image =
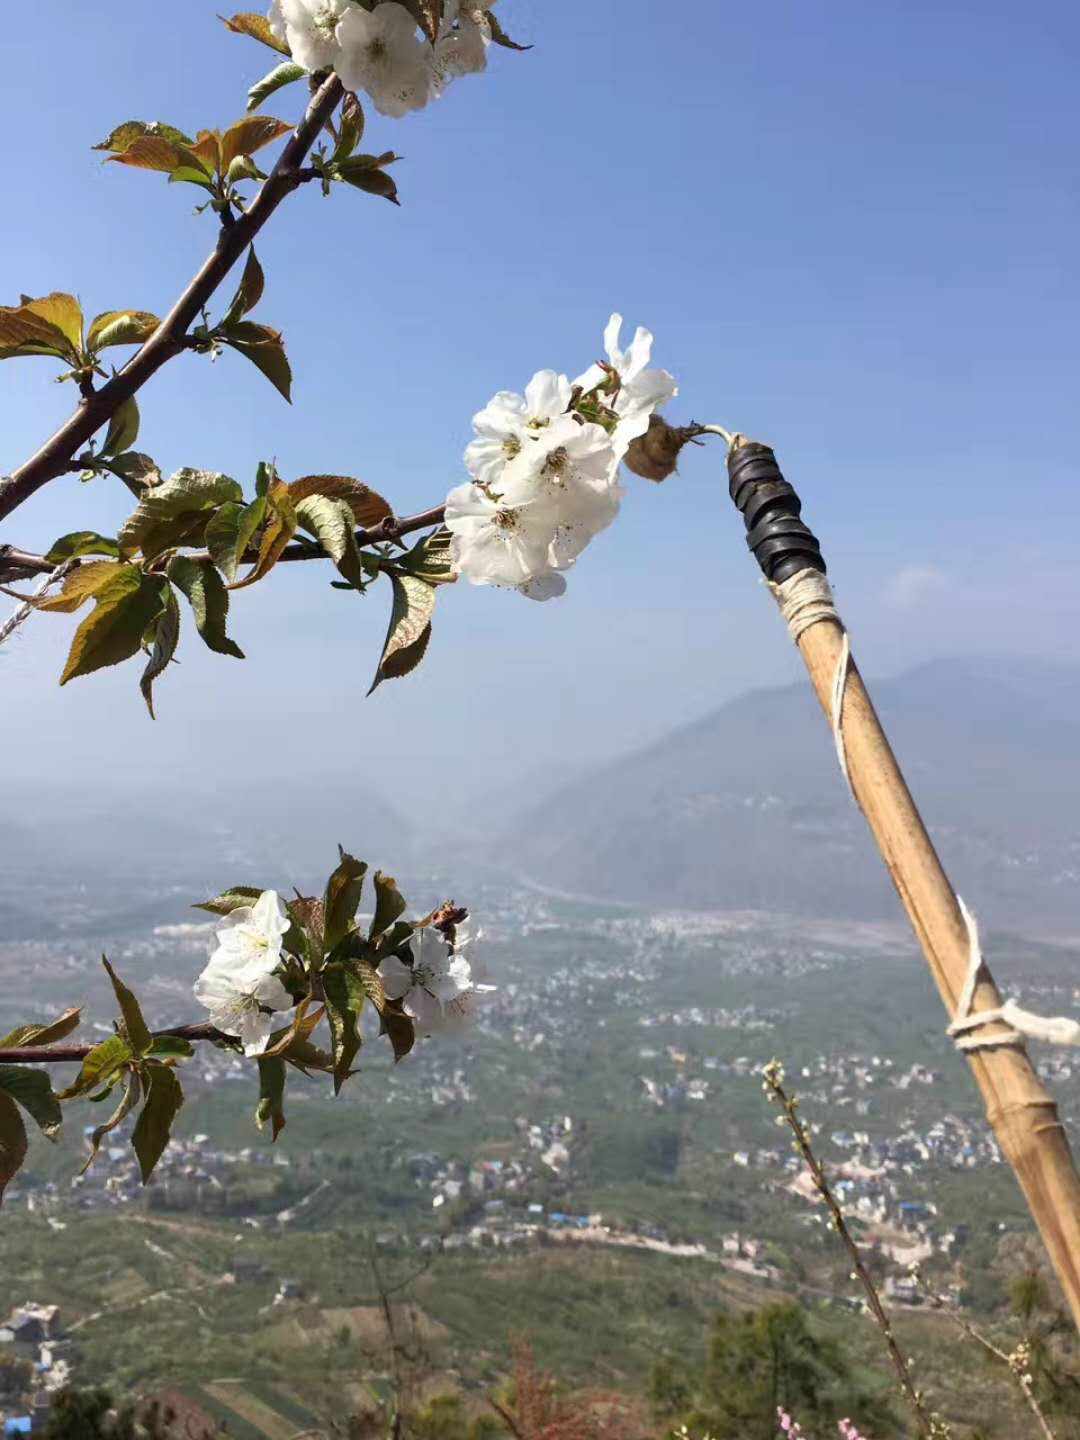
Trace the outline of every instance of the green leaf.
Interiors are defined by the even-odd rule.
[[[157,678],[164,672],[175,656],[180,634],[180,618],[179,607],[174,593],[170,587],[166,587],[164,593],[164,607],[155,625],[150,656],[140,680],[140,689],[152,718],[156,718],[153,703],[153,685]]]
[[[28,1149],[26,1131],[17,1104],[6,1094],[0,1093],[0,1202],[10,1181],[23,1165]]]
[[[249,156],[291,132],[294,127],[276,118],[262,115],[250,115],[236,122],[225,131],[221,138],[221,170],[227,171],[232,161],[239,156]]]
[[[129,573],[134,568],[109,559],[92,561],[80,565],[66,576],[58,594],[37,601],[37,610],[47,612],[74,613],[91,598],[108,594],[112,588],[125,593],[131,588],[132,582]]]
[[[376,907],[369,933],[369,940],[374,941],[385,932],[404,912],[407,907],[406,902],[398,888],[396,880],[378,870],[373,878],[376,895]]]
[[[117,126],[105,140],[92,148],[98,151],[109,151],[115,153],[123,153],[138,139],[148,135],[162,138],[180,147],[189,148],[196,143],[183,132],[176,128],[160,122],[147,122],[132,120]]]
[[[222,324],[227,327],[240,320],[254,308],[262,297],[265,289],[265,276],[252,245],[249,251],[240,284],[232,300]]]
[[[190,183],[205,189],[216,198],[216,187],[213,179],[202,168],[187,164],[180,164],[169,173],[168,184]]]
[[[244,659],[243,651],[225,634],[229,603],[228,592],[219,572],[209,560],[198,560],[185,556],[173,556],[166,568],[166,575],[185,595],[191,606],[199,634],[210,649],[218,653]]]
[[[258,1059],[260,1095],[256,1116],[256,1122],[261,1130],[269,1122],[272,1126],[272,1137],[275,1143],[286,1123],[283,1107],[283,1098],[286,1080],[286,1069],[284,1060],[276,1057]]]
[[[107,160],[138,168],[172,175],[177,171],[190,169],[207,178],[207,167],[199,155],[199,144],[177,128],[158,122],[127,121],[115,128],[105,140],[93,148],[100,151],[108,151]]]
[[[123,1032],[135,1056],[145,1055],[152,1046],[153,1040],[145,1021],[139,1004],[131,990],[119,979],[107,958],[102,956],[103,964],[111,982],[120,1009],[123,1022]]]
[[[363,883],[368,867],[366,863],[355,858],[339,846],[340,862],[328,880],[323,903],[324,917],[323,929],[325,946],[329,951],[343,938],[353,924],[361,898]]]
[[[265,15],[252,12],[241,12],[230,18],[220,17],[227,28],[233,33],[247,35],[282,54],[287,56],[291,53],[286,43],[275,35]]]
[[[135,451],[128,451],[104,461],[106,468],[123,480],[130,490],[140,499],[146,489],[159,486],[162,482],[161,473],[157,465],[149,455]]]
[[[246,553],[256,532],[265,519],[267,504],[265,495],[260,495],[247,506],[231,501],[219,508],[206,527],[205,540],[212,560],[230,584],[235,580],[241,560]]]
[[[23,297],[21,308],[53,326],[63,334],[66,342],[68,355],[78,362],[82,352],[84,319],[80,303],[75,296],[62,292],[54,292],[38,299]]]
[[[321,1006],[310,1013],[315,1002],[313,996],[309,995],[299,1002],[290,1024],[271,1034],[265,1054],[269,1058],[284,1054],[299,1040],[306,1041],[321,1022],[325,1011]]]
[[[373,950],[373,962],[377,965],[389,955],[396,954],[401,958],[409,958],[403,953],[407,944],[410,942],[416,931],[416,927],[413,923],[400,920],[391,925],[379,939]]]
[[[151,1061],[146,1067],[145,1076],[147,1087],[145,1101],[132,1135],[132,1144],[139,1162],[143,1185],[148,1182],[170,1139],[172,1126],[184,1102],[183,1090],[179,1079],[171,1066]]]
[[[117,581],[95,599],[95,609],[83,620],[75,634],[60,680],[62,686],[77,677],[120,663],[136,654],[141,647],[144,634],[160,613],[167,593],[165,582],[147,577],[134,566],[125,566],[121,569],[132,577],[121,587]]]
[[[298,523],[318,540],[327,554],[340,566],[349,556],[354,574],[360,563],[354,532],[355,522],[352,510],[345,502],[322,495],[311,495],[295,503],[295,512]]]
[[[516,43],[506,33],[494,12],[490,8],[484,12],[491,30],[492,41],[504,48],[522,52],[526,51],[534,47]]]
[[[76,366],[81,363],[81,328],[74,344],[70,337],[74,331],[72,322],[76,313],[81,327],[81,311],[74,297],[58,292],[37,300],[27,299],[18,307],[0,306],[0,359],[34,355],[54,356]]]
[[[252,569],[242,580],[234,582],[229,588],[235,590],[249,586],[264,577],[273,567],[296,531],[297,521],[287,486],[276,480],[271,483],[265,497],[268,514],[259,547],[257,559]]]
[[[163,1035],[154,1035],[152,1048],[148,1053],[150,1058],[192,1058],[195,1053],[194,1046],[187,1040],[179,1036]]]
[[[288,493],[294,505],[304,498],[317,495],[345,501],[349,506],[357,525],[367,528],[373,527],[393,514],[392,507],[383,497],[358,480],[348,476],[332,475],[309,475],[292,482],[288,487]]]
[[[59,1099],[64,1100],[80,1097],[108,1082],[134,1057],[131,1047],[125,1039],[115,1034],[97,1045],[84,1060],[78,1075],[72,1085],[60,1093]]]
[[[84,318],[80,303],[75,296],[62,292],[54,292],[39,299],[23,299],[23,307],[59,329],[65,337],[72,355],[78,358],[82,351]]]
[[[58,565],[69,559],[90,555],[119,556],[119,546],[115,540],[91,531],[78,531],[61,537],[55,541],[45,557],[46,561],[54,565]]]
[[[363,1043],[358,1022],[368,996],[359,978],[349,966],[336,962],[326,966],[322,972],[323,987],[333,1046],[334,1068],[333,1074],[335,1094],[339,1092],[351,1072],[351,1067]]]
[[[294,1039],[283,1053],[281,1058],[306,1074],[315,1071],[332,1074],[334,1067],[334,1061],[331,1053],[304,1039]]]
[[[54,1021],[43,1024],[30,1024],[18,1027],[0,1040],[0,1049],[35,1047],[47,1047],[68,1037],[80,1025],[82,1012],[80,1008],[73,1008],[66,1011]]]
[[[303,67],[291,60],[285,60],[276,66],[248,90],[248,111],[256,110],[267,98],[278,90],[305,77],[307,73]]]
[[[104,457],[113,456],[130,449],[137,438],[140,426],[139,410],[135,398],[131,397],[122,403],[111,418],[105,441],[100,454]]]
[[[219,130],[205,129],[199,131],[195,142],[192,147],[192,156],[200,169],[209,176],[215,175],[221,168],[221,134]]]
[[[373,693],[384,680],[402,677],[417,667],[425,654],[431,636],[431,617],[434,612],[436,591],[432,585],[412,575],[392,575],[393,602],[390,622],[380,661],[369,694]]]
[[[394,559],[394,565],[431,585],[454,583],[457,577],[451,559],[451,534],[447,529],[441,528],[426,535],[409,550]]]
[[[18,1102],[35,1121],[43,1133],[50,1139],[55,1139],[60,1131],[63,1117],[60,1104],[47,1073],[29,1066],[5,1066],[0,1066],[0,1090]]]
[[[237,321],[218,332],[220,340],[243,355],[260,370],[286,400],[291,403],[292,372],[285,350],[281,333],[269,327],[248,321]]]
[[[334,162],[345,160],[352,156],[363,134],[365,126],[365,118],[363,109],[355,94],[347,94],[342,104],[339,118],[338,141],[331,157]]]
[[[225,180],[228,185],[235,185],[243,180],[263,180],[267,178],[250,156],[240,155],[232,159],[225,174]]]
[[[86,348],[95,354],[110,346],[134,344],[141,345],[152,336],[160,325],[160,319],[152,313],[133,310],[118,310],[100,313],[92,322],[86,338]]]
[[[401,1001],[388,1001],[381,1013],[381,1033],[387,1036],[390,1040],[394,1051],[395,1061],[399,1062],[409,1054],[415,1045],[416,1036],[414,1023],[404,1010]]]
[[[333,177],[363,191],[385,198],[396,205],[400,204],[396,183],[383,167],[395,162],[400,158],[394,152],[387,152],[379,156],[363,154],[336,162],[330,167],[329,172]]]
[[[90,1153],[80,1173],[85,1173],[96,1158],[103,1140],[107,1135],[119,1127],[136,1106],[142,1093],[142,1087],[138,1072],[134,1069],[129,1069],[123,1095],[118,1105],[108,1120],[94,1129],[89,1139]]]
[[[225,916],[237,909],[253,905],[263,892],[260,888],[248,886],[236,886],[214,898],[205,902],[198,903],[193,907],[213,914]]]
[[[134,139],[122,152],[110,154],[106,160],[134,168],[171,175],[183,169],[199,173],[201,169],[197,156],[191,151],[159,135],[145,134]],[[98,145],[94,149],[104,149],[105,145]]]
[[[220,473],[184,468],[162,483],[153,487],[141,500],[137,508],[122,527],[118,538],[122,555],[130,555],[141,549],[146,558],[152,558],[165,549],[180,543],[203,514],[225,502],[242,500],[242,489],[234,480]]]
[[[313,971],[319,968],[324,954],[323,935],[324,915],[322,902],[312,897],[298,896],[288,902],[287,907],[292,923],[283,940],[283,945],[287,952],[300,955],[308,969]]]

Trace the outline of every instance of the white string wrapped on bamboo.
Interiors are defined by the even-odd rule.
[[[976,1012],[973,1008],[979,978],[988,972],[983,958],[976,919],[958,894],[955,898],[966,927],[969,944],[969,964],[956,1012],[948,1031],[959,1049],[966,1053],[1005,1046],[1024,1047],[1028,1038],[1063,1046],[1080,1046],[1080,1022],[1067,1017],[1041,1017],[1021,1008],[1015,1001],[1007,1000],[1000,1006]],[[834,622],[842,632],[842,645],[831,690],[830,719],[839,767],[852,797],[859,804],[851,779],[844,733],[844,705],[851,668],[850,639],[837,610],[829,582],[823,573],[807,568],[779,584],[769,584],[795,645],[809,627],[825,620]],[[991,1024],[1000,1027],[995,1034],[978,1034]]]
[[[778,584],[770,582],[770,588],[779,606],[793,643],[797,645],[803,633],[812,626],[824,620],[833,621],[842,631],[842,649],[832,689],[830,718],[837,758],[842,774],[853,799],[858,803],[851,780],[843,731],[843,711],[851,660],[849,637],[836,608],[831,586],[825,575],[816,570],[806,569]]]
[[[961,1051],[969,1052],[1007,1045],[1023,1045],[1028,1038],[1063,1046],[1080,1046],[1080,1022],[1066,1017],[1041,1017],[1023,1009],[1014,1001],[1008,999],[999,1007],[978,1011],[973,1010],[976,987],[986,968],[982,954],[977,921],[961,897],[957,896],[957,902],[967,930],[969,942],[969,966],[954,1020],[948,1031]],[[994,1023],[1007,1027],[995,1035],[979,1035],[978,1031]]]

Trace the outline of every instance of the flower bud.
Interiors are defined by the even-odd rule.
[[[675,472],[679,455],[683,447],[702,433],[698,426],[673,427],[657,414],[652,414],[647,432],[631,443],[625,459],[626,466],[638,476],[657,483],[663,482]]]

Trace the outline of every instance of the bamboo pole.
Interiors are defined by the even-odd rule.
[[[858,671],[852,661],[842,703],[842,732],[851,784],[925,956],[951,1022],[956,1014],[969,966],[970,941],[957,896],[941,864]],[[1080,1180],[1056,1104],[1036,1074],[1025,1047],[1009,1044],[971,1052],[966,1057],[986,1107],[987,1119],[1020,1184],[1078,1328],[1080,1324]],[[808,569],[825,572],[817,541],[801,522],[799,497],[783,479],[770,449],[736,437],[728,457],[732,494],[748,525],[748,540],[769,580],[778,584]],[[819,618],[796,641],[819,700],[831,725],[835,679],[845,652],[845,631],[836,618]],[[985,965],[974,996],[973,1013],[999,1008],[1002,999]],[[1010,1037],[1009,1027],[998,1023],[978,1032],[984,1036]]]

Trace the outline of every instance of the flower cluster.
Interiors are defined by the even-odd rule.
[[[446,502],[446,525],[452,536],[451,555],[456,573],[474,584],[513,588],[531,599],[544,600],[565,592],[564,574],[593,538],[615,520],[623,493],[618,481],[619,467],[633,442],[644,434],[656,409],[677,393],[676,382],[666,371],[650,368],[653,335],[639,327],[628,351],[620,349],[621,315],[612,315],[605,334],[606,363],[595,364],[574,382],[551,370],[539,371],[523,393],[499,392],[472,420],[476,435],[463,457],[472,479],[451,491]]]
[[[239,1038],[246,1056],[265,1054],[273,1031],[281,1026],[274,1015],[294,1009],[296,1001],[283,982],[281,972],[289,965],[283,942],[294,920],[276,892],[268,889],[252,904],[233,909],[216,932],[216,945],[194,988],[195,998],[208,1010],[211,1023],[223,1034]],[[473,935],[467,920],[449,928],[419,921],[404,952],[387,955],[379,964],[379,979],[387,999],[400,1002],[421,1035],[459,1028],[470,1019],[478,1000],[495,988],[478,982],[473,973],[473,963],[466,953],[483,932]]]
[[[348,91],[367,93],[379,112],[396,118],[423,107],[440,95],[453,78],[485,70],[492,30],[487,11],[496,0],[486,0],[482,6],[471,0],[446,0],[434,46],[421,34],[415,17],[405,5],[388,0],[369,8],[352,0],[273,0],[268,17],[274,33],[288,45],[295,61],[311,73],[334,69]]]
[[[195,998],[209,1011],[210,1020],[219,1031],[241,1039],[245,1055],[261,1055],[266,1049],[274,1026],[273,1013],[290,1010],[295,1003],[275,972],[282,962],[282,942],[291,922],[287,909],[275,891],[265,891],[253,905],[235,909],[225,918],[223,927],[216,932],[217,945],[194,987]]]
[[[406,1013],[413,1018],[420,1033],[425,1035],[457,1029],[471,1018],[475,1005],[482,996],[492,992],[495,987],[477,982],[466,951],[482,933],[473,936],[468,921],[456,926],[452,939],[432,925],[415,932],[411,947],[414,956],[411,965],[394,955],[381,962],[380,972],[387,998],[402,1001]]]

